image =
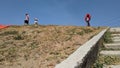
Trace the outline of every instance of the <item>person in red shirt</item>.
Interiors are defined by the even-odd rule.
[[[87,24],[87,26],[90,26],[91,15],[90,14],[86,14],[85,19],[85,20]]]

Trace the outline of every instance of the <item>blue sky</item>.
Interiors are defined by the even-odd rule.
[[[29,13],[30,17],[30,24],[33,24],[34,20],[34,18],[38,18],[39,20],[39,24],[46,25],[69,25],[82,26],[86,26],[86,24],[84,20],[84,16],[88,13],[90,13],[92,18],[91,17],[91,21],[90,21],[92,26],[120,26],[120,7],[120,0],[0,0],[0,24],[13,25],[23,25],[25,17],[25,14],[26,12]]]

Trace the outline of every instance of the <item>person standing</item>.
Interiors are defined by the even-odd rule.
[[[25,15],[24,25],[25,24],[29,25],[29,14],[27,12]]]
[[[86,14],[85,19],[85,20],[87,24],[87,26],[90,26],[91,15],[90,14]]]
[[[36,18],[34,18],[34,24],[38,25],[38,19]]]

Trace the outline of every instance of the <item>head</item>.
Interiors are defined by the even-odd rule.
[[[27,15],[28,15],[28,13],[24,14]]]
[[[87,17],[91,17],[91,15],[90,14],[86,14]]]

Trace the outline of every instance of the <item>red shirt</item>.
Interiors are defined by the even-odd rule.
[[[85,19],[85,21],[90,21],[91,17],[90,14],[86,14]]]

